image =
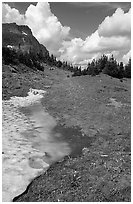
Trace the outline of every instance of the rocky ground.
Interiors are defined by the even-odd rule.
[[[50,67],[46,66],[44,72],[36,71],[31,72],[28,68],[21,65],[18,67],[7,66],[3,65],[3,79],[2,92],[3,100],[7,100],[12,96],[26,96],[29,88],[47,90],[47,93],[41,102],[51,116],[52,115],[60,125],[68,128],[77,127],[81,128],[82,135],[89,137],[87,147],[82,150],[82,154],[78,154],[75,156],[65,157],[64,161],[55,163],[43,174],[31,182],[26,191],[20,196],[14,199],[14,201],[24,202],[25,201],[30,202],[34,201],[39,202],[65,201],[96,202],[102,201],[111,202],[131,201],[131,174],[130,169],[131,145],[131,106],[131,88],[130,79],[123,79],[122,81],[105,75],[101,75],[94,77],[89,76],[71,77],[71,73],[69,72],[57,69],[50,69]],[[70,145],[73,148],[74,139]]]

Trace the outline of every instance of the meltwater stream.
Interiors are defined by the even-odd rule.
[[[70,154],[71,150],[68,143],[64,141],[61,139],[62,135],[58,132],[54,134],[53,135],[53,130],[57,125],[55,119],[46,112],[45,112],[43,107],[42,107],[41,103],[37,103],[27,108],[24,108],[23,111],[26,114],[28,114],[28,116],[33,125],[33,129],[29,130],[24,132],[23,135],[26,139],[32,143],[32,147],[37,150],[44,153],[43,159],[46,163],[50,164],[61,159],[65,156]],[[36,166],[37,167],[35,158],[30,158],[30,162],[29,162],[32,167]]]
[[[65,127],[58,124],[54,118],[48,114],[44,108],[41,103],[41,97],[42,99],[46,91],[39,90],[35,90],[31,89],[29,92],[27,97],[13,97],[8,101],[2,101],[3,114],[2,123],[3,121],[2,140],[2,155],[3,159],[2,172],[2,202],[10,202],[16,197],[23,193],[32,180],[40,174],[45,172],[51,164],[57,161],[61,161],[66,155],[71,155],[73,158],[77,155],[81,154],[83,148],[90,146],[89,138],[84,135],[83,137],[82,133],[78,127],[74,128]]]

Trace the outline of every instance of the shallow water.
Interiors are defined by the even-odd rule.
[[[45,112],[43,107],[42,107],[41,103],[37,103],[27,108],[23,108],[23,113],[25,113],[33,123],[33,129],[30,130],[23,133],[23,135],[26,139],[32,143],[32,147],[42,153],[44,156],[40,158],[41,159],[45,162],[49,164],[50,165],[58,161],[62,161],[65,156],[68,155],[72,157],[76,157],[80,155],[82,153],[82,149],[85,147],[89,147],[91,143],[92,139],[91,140],[88,136],[84,135],[79,127],[66,127],[56,123],[55,119],[46,112]],[[34,169],[41,168],[41,160],[39,161],[39,156],[33,156],[29,158],[29,166]],[[20,196],[26,192],[30,184],[27,187],[26,191],[25,191],[21,194],[15,197],[14,196],[13,202],[15,202]]]
[[[33,127],[33,129],[23,132],[23,136],[27,139],[32,143],[32,147],[40,152],[42,152],[46,155],[43,158],[43,159],[46,163],[50,164],[61,159],[65,156],[70,154],[71,150],[68,143],[65,140],[61,139],[62,135],[59,132],[54,134],[53,131],[53,130],[57,125],[55,119],[46,112],[44,110],[41,104],[42,103],[37,103],[27,108],[23,108],[23,112],[28,115],[29,119],[32,123]],[[34,166],[33,163],[32,166]]]
[[[72,157],[76,157],[80,155],[81,153],[82,155],[82,149],[85,147],[89,147],[91,144],[92,140],[93,139],[84,134],[82,130],[78,126],[70,127],[66,127],[59,124],[57,125],[53,128],[52,133],[54,136],[55,138],[56,136],[56,135],[60,134],[61,135],[60,140],[67,142],[71,150],[70,155]]]
[[[45,153],[45,155],[43,158],[44,161],[49,164],[60,160],[67,155],[71,155],[71,157],[76,157],[76,156],[81,154],[84,147],[89,147],[90,145],[90,138],[82,133],[81,129],[78,127],[66,127],[56,123],[55,119],[46,112],[41,104],[42,103],[36,103],[29,107],[22,110],[29,118],[33,125],[33,129],[27,131],[23,133],[24,137],[30,141],[32,142],[32,144],[33,148]],[[33,163],[32,166],[34,166]]]

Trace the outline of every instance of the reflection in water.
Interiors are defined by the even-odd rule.
[[[2,192],[3,201],[6,202],[11,201],[15,197],[21,194],[26,188],[32,180],[43,172],[44,173],[48,168],[50,164],[63,159],[67,155],[75,157],[82,153],[82,149],[90,144],[88,136],[83,136],[79,128],[71,128],[62,126],[56,123],[53,117],[48,114],[45,110],[41,104],[41,99],[45,93],[45,91],[41,90],[30,89],[27,97],[13,97],[8,101],[4,101],[2,105],[3,109],[3,135],[2,139],[3,145],[2,152],[3,162],[2,169],[3,173],[2,182],[3,187]]]
[[[45,156],[42,158],[45,162],[49,164],[53,162],[57,161],[61,159],[65,156],[70,154],[70,150],[71,151],[69,146],[68,143],[60,139],[62,137],[60,133],[52,134],[52,131],[57,124],[53,117],[48,114],[48,113],[44,111],[42,106],[41,103],[37,103],[33,105],[28,107],[28,110],[26,111],[27,108],[23,108],[25,109],[24,111],[25,113],[28,112],[28,116],[30,120],[33,124],[33,129],[26,132],[24,132],[24,136],[29,140],[31,141],[33,148],[45,153]],[[30,166],[33,166],[33,163],[38,162],[34,159],[33,159],[30,158]],[[32,163],[31,160],[33,161]]]
[[[66,155],[70,153],[70,149],[67,142],[59,140],[60,134],[57,134],[58,137],[54,137],[54,134],[51,133],[53,128],[57,125],[55,120],[49,114],[45,112],[41,104],[41,99],[45,93],[45,91],[39,90],[35,90],[31,89],[28,93],[28,97],[13,97],[7,101],[3,101],[2,105],[3,111],[3,131],[2,140],[3,144],[2,153],[3,162],[2,169],[2,196],[3,202],[8,202],[25,191],[26,188],[32,180],[43,172],[44,173],[52,162],[59,160]]]
[[[88,147],[91,145],[92,139],[82,133],[81,129],[78,127],[65,127],[60,125],[56,123],[55,119],[46,112],[45,112],[41,103],[37,103],[27,108],[29,109],[27,111],[25,107],[25,113],[29,112],[29,117],[32,122],[33,126],[33,129],[26,132],[24,132],[24,136],[32,143],[32,147],[42,153],[46,156],[41,157],[41,159],[45,162],[49,164],[60,160],[67,155],[71,155],[71,157],[76,157],[76,156],[81,154],[84,147]],[[30,166],[36,166],[37,160],[39,158],[34,159],[30,157]]]

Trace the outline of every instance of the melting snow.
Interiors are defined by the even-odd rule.
[[[13,46],[9,45],[7,45],[7,48],[13,48]]]
[[[63,141],[62,142],[57,140],[52,133],[53,128],[57,125],[56,120],[45,111],[41,103],[41,100],[46,92],[45,90],[30,89],[27,97],[11,97],[11,99],[6,101],[2,101],[2,107],[3,111],[2,118],[2,158],[3,162],[2,169],[2,202],[9,202],[13,200],[13,198],[19,195],[24,192],[29,183],[39,174],[46,171],[49,166],[49,156],[51,161],[56,161],[62,158],[70,153],[70,149],[67,143]],[[31,113],[27,116],[18,110],[21,107],[27,107],[27,110]]]
[[[24,114],[20,112],[18,108],[28,106],[34,103],[39,102],[45,92],[46,91],[34,89],[30,89],[27,97],[13,97],[9,100],[5,101],[2,101],[2,110],[3,108],[2,115],[2,158],[3,162],[2,169],[2,198],[3,202],[10,202],[13,198],[22,193],[30,182],[30,180],[37,176],[39,172],[45,169],[49,166],[43,159],[45,152],[41,152],[36,149],[32,147],[32,143],[27,139],[23,137],[22,132],[33,128],[32,124]],[[29,164],[29,158],[32,158],[35,157],[35,163],[39,163],[40,167],[38,168],[32,168]]]
[[[23,31],[22,30],[22,34],[27,35],[29,35]]]

